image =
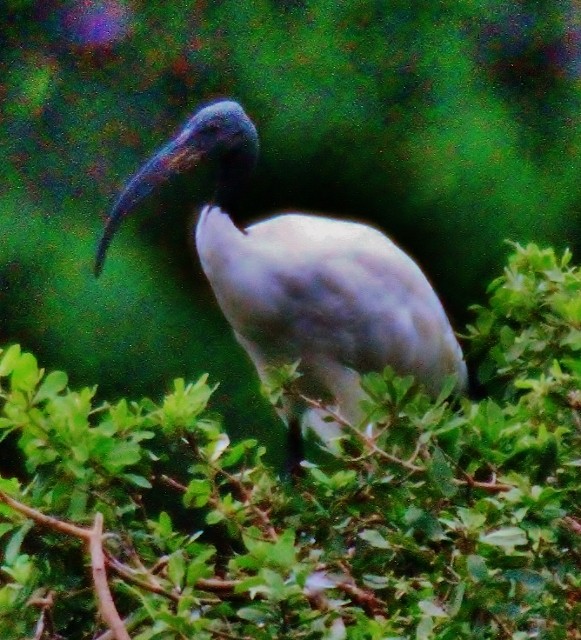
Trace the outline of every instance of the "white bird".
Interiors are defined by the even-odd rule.
[[[300,361],[300,391],[309,397],[329,399],[348,420],[358,420],[362,393],[359,382],[362,373],[382,370],[388,364],[400,375],[412,374],[432,395],[437,395],[447,375],[456,375],[458,392],[466,389],[467,375],[463,354],[442,306],[431,285],[415,262],[378,230],[362,224],[300,213],[284,213],[242,229],[237,224],[236,207],[239,191],[253,169],[258,155],[258,138],[255,127],[238,103],[232,101],[221,101],[202,108],[190,118],[181,131],[137,172],[122,192],[109,217],[98,249],[95,272],[100,275],[108,246],[123,217],[159,183],[207,158],[215,162],[217,187],[212,203],[203,207],[196,224],[195,239],[201,263],[221,309],[263,380],[267,377],[269,368]],[[280,415],[289,427],[289,447],[293,465],[301,455],[301,423],[314,429],[326,440],[337,434],[337,425],[329,424],[298,400],[285,403]]]

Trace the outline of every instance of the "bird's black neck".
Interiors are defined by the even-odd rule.
[[[249,177],[253,170],[256,163],[256,150],[243,148],[222,157],[218,162],[216,180],[216,188],[213,199],[213,203],[229,214],[235,224],[239,227],[240,219],[242,195]]]

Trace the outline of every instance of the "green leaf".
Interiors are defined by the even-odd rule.
[[[454,587],[448,608],[448,615],[451,617],[455,617],[460,613],[466,590],[466,582],[461,582]]]
[[[466,561],[467,569],[471,577],[476,581],[482,581],[488,578],[489,572],[485,560],[482,556],[476,555],[471,555],[466,556]]]
[[[237,612],[237,616],[242,619],[258,625],[263,625],[270,622],[272,615],[266,607],[261,605],[253,605],[255,606],[241,607]]]
[[[10,538],[5,547],[3,561],[7,565],[12,565],[16,562],[17,558],[20,553],[22,544],[25,537],[34,526],[32,521],[27,521],[20,527],[16,531]]]
[[[448,617],[448,614],[444,611],[442,607],[429,600],[422,600],[418,602],[419,609],[425,614],[432,617],[438,617],[443,618]]]
[[[454,476],[453,472],[448,463],[443,453],[439,447],[435,447],[432,456],[430,463],[428,467],[428,472],[437,489],[446,497],[453,497],[458,491],[458,487],[453,483]]]
[[[152,488],[151,482],[146,478],[140,475],[127,473],[120,476],[125,479],[132,484],[137,487],[148,489]]]
[[[392,548],[390,544],[377,530],[373,529],[366,529],[358,534],[359,538],[365,541],[373,547],[381,549],[387,549]]]
[[[14,477],[10,478],[6,478],[0,477],[0,491],[4,492],[12,497],[18,496],[20,492],[20,483],[18,479]]]
[[[2,358],[0,362],[0,377],[4,377],[10,374],[13,370],[15,366],[19,361],[21,352],[20,345],[16,344],[8,348],[3,354]]]
[[[226,516],[221,512],[217,510],[213,510],[208,513],[205,519],[208,525],[214,525],[224,520]]]
[[[185,575],[186,568],[184,555],[182,551],[176,551],[169,557],[168,564],[168,576],[173,585],[179,589],[181,589]]]
[[[227,434],[221,433],[218,437],[214,439],[204,448],[206,454],[208,458],[211,462],[216,462],[222,455],[227,449],[230,443],[230,440]]]
[[[68,383],[68,377],[65,372],[58,371],[54,371],[48,374],[40,386],[34,398],[33,402],[36,404],[41,402],[47,399],[52,398],[65,389]]]
[[[506,527],[498,529],[487,534],[481,534],[479,537],[480,542],[486,544],[503,548],[509,553],[513,552],[515,546],[522,546],[527,544],[527,538],[525,532],[518,527]]]
[[[15,525],[11,523],[0,523],[0,538],[2,537],[8,532],[14,529]]]
[[[14,364],[11,376],[11,388],[14,390],[20,390],[26,392],[31,392],[35,387],[40,377],[37,361],[33,355],[25,352],[20,357]]]
[[[232,466],[238,463],[246,453],[256,447],[258,443],[258,441],[254,439],[247,439],[229,448],[226,453],[222,458],[222,467],[225,468]]]
[[[208,480],[202,479],[193,479],[189,484],[183,498],[184,504],[189,507],[194,507],[199,508],[205,506],[208,502],[212,493],[212,485]]]
[[[198,552],[190,562],[187,569],[186,580],[186,585],[194,586],[200,578],[207,578],[212,576],[214,567],[210,564],[210,560],[214,558],[216,554],[216,550],[213,546]]]

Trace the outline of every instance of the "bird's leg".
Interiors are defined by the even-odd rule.
[[[286,472],[291,479],[297,479],[303,475],[303,470],[300,464],[304,458],[305,450],[300,420],[297,416],[292,416],[289,421],[288,426],[286,457]]]

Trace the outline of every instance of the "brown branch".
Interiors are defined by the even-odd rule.
[[[576,534],[581,535],[581,522],[571,516],[567,516],[562,519],[564,523],[567,527],[569,529]]]
[[[91,558],[91,566],[94,585],[97,598],[98,608],[103,619],[109,628],[113,633],[114,640],[131,640],[124,624],[116,609],[108,584],[105,563],[105,556],[102,545],[103,523],[103,516],[99,511],[95,515],[94,525],[89,538],[89,550]]]
[[[138,626],[140,624],[147,618],[149,617],[148,613],[144,610],[139,610],[127,617],[123,622],[126,629],[131,630]],[[113,632],[110,629],[105,632],[94,639],[95,640],[116,640]]]
[[[192,451],[194,457],[200,459],[204,459],[201,453],[195,438],[191,433],[186,433],[185,439]]]
[[[143,577],[136,571],[121,562],[106,552],[105,557],[106,564],[121,577],[141,588],[148,591],[164,597],[175,602],[179,602],[179,595],[163,588],[160,584],[153,576],[151,572],[146,572],[147,577]],[[240,582],[236,580],[225,580],[213,578],[200,578],[195,582],[195,587],[200,590],[216,593],[231,593]]]
[[[409,459],[404,460],[390,454],[377,446],[374,441],[366,436],[358,429],[342,416],[319,401],[313,400],[299,393],[300,399],[304,401],[308,406],[325,412],[342,427],[357,437],[358,440],[371,450],[371,452],[392,463],[400,466],[408,470],[412,473],[421,473],[428,470],[424,467],[413,464],[421,451],[422,446],[419,442]],[[453,481],[457,486],[466,486],[479,489],[492,493],[496,493],[509,491],[514,488],[512,485],[494,482],[488,482],[476,481],[468,474],[462,471],[465,478],[464,480],[455,478]]]
[[[357,428],[339,414],[320,402],[311,399],[299,393],[299,398],[312,408],[323,411],[327,414],[341,427],[347,430],[374,453],[389,462],[396,464],[413,472],[423,472],[426,468],[415,465],[411,462],[399,458],[390,454],[377,446],[374,441],[366,436]]]
[[[466,474],[466,480],[461,480],[454,477],[453,482],[459,486],[467,486],[467,487],[480,489],[492,493],[500,493],[512,490],[514,486],[502,483],[476,481],[468,474]]]
[[[215,468],[215,470],[223,474],[236,488],[240,493],[241,498],[248,504],[243,505],[249,507],[259,520],[269,538],[274,541],[278,540],[278,536],[268,516],[267,512],[254,505],[250,504],[251,498],[250,494],[240,481],[226,471],[220,468]],[[183,493],[187,492],[187,487],[167,475],[163,474],[157,478],[165,484]],[[210,498],[209,503],[215,508],[218,504],[217,500]]]
[[[79,527],[74,525],[44,514],[14,499],[0,491],[0,502],[3,502],[14,509],[42,526],[88,541],[91,535],[91,530]]]
[[[44,514],[12,498],[0,491],[0,500],[22,514],[27,516],[38,524],[62,533],[76,537],[88,542],[91,559],[92,574],[99,610],[104,620],[113,633],[115,640],[130,640],[128,633],[115,607],[109,588],[106,575],[104,554],[102,546],[103,524],[103,517],[100,512],[95,515],[94,525],[91,530],[79,527]]]
[[[196,581],[195,585],[198,589],[206,591],[219,593],[220,592],[233,592],[236,587],[240,584],[240,581],[234,580],[225,580],[213,578],[201,578]]]
[[[157,478],[165,484],[183,493],[187,493],[187,487],[170,477],[163,473],[161,476],[154,477],[155,480]]]
[[[368,615],[372,616],[385,615],[387,606],[370,591],[359,587],[355,584],[350,582],[342,582],[336,585],[337,589],[344,592],[353,601],[360,606]]]
[[[386,604],[381,600],[370,590],[359,587],[352,575],[349,567],[346,562],[340,561],[338,564],[344,574],[346,579],[336,584],[336,588],[348,595],[350,599],[360,606],[369,616],[385,615],[386,609]]]
[[[167,565],[169,561],[169,556],[165,555],[158,559],[149,571],[153,575],[160,573]]]
[[[492,619],[494,620],[502,632],[506,637],[507,638],[511,638],[513,637],[513,633],[499,616],[495,614],[491,614]]]
[[[144,579],[133,570],[116,559],[109,554],[105,554],[105,560],[108,566],[116,572],[120,576],[130,582],[148,591],[165,597],[175,602],[179,602],[179,596],[176,594],[163,588],[150,574]]]
[[[31,606],[39,607],[41,610],[40,615],[35,628],[34,640],[42,640],[46,630],[46,632],[51,633],[50,627],[52,626],[51,617],[51,610],[54,604],[54,599],[55,593],[51,590],[44,598],[31,598],[27,604]]]
[[[217,471],[223,474],[230,483],[234,485],[239,492],[242,499],[255,515],[258,519],[268,537],[273,541],[278,541],[278,535],[268,515],[268,513],[252,503],[252,492],[247,490],[241,481],[225,470],[221,468],[216,468]]]

